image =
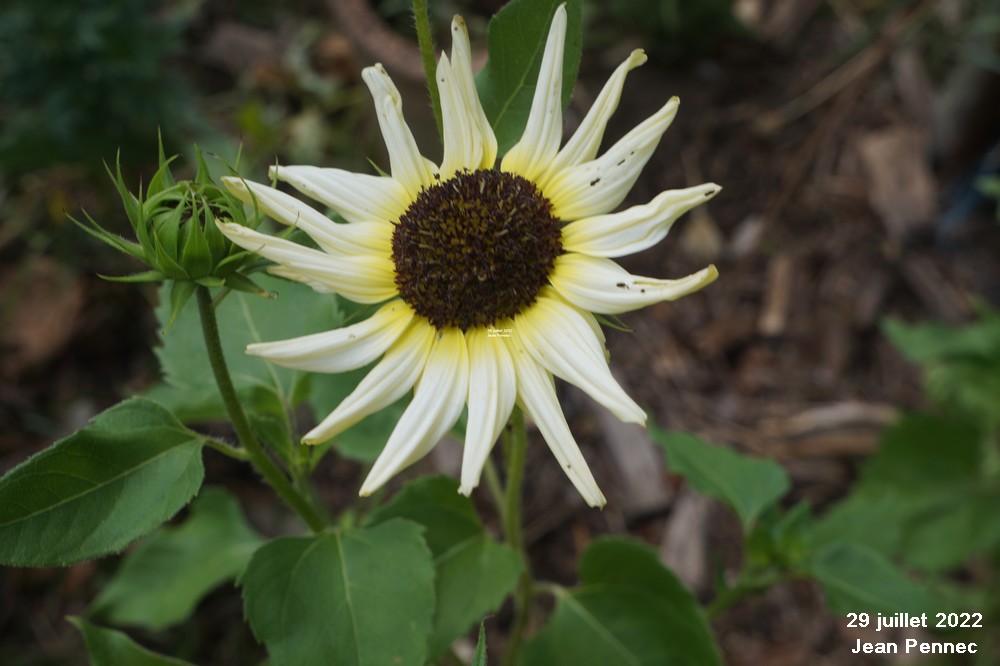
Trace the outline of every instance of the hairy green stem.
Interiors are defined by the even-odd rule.
[[[325,520],[307,498],[298,492],[257,440],[236,393],[223,352],[210,291],[207,287],[198,286],[196,291],[202,330],[211,368],[224,404],[240,443],[245,451],[249,460],[278,494],[305,522],[315,532],[322,531],[326,526]]]
[[[519,552],[523,563],[523,567],[514,596],[514,620],[508,639],[507,647],[502,662],[503,666],[510,666],[516,662],[530,616],[534,583],[524,541],[521,506],[521,488],[525,464],[527,438],[524,415],[520,409],[515,407],[508,424],[508,428],[505,434],[505,451],[508,467],[507,482],[503,508],[503,520],[505,536],[509,545]]]
[[[488,457],[484,466],[483,475],[489,493],[501,517],[501,523],[504,519],[505,501],[505,494],[496,467],[491,459]]]
[[[227,456],[238,460],[245,461],[249,460],[249,454],[243,449],[214,438],[206,437],[204,440],[206,445],[215,450]]]
[[[435,47],[431,30],[428,9],[427,0],[413,0],[413,12],[420,53],[429,95],[439,136],[443,139],[443,126],[440,96],[436,75],[436,66]]]

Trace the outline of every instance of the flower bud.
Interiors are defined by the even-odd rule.
[[[146,264],[148,270],[124,276],[101,276],[111,281],[128,282],[174,281],[171,291],[171,310],[168,326],[199,285],[211,288],[222,287],[265,295],[267,294],[246,275],[258,258],[233,243],[221,233],[215,221],[235,222],[255,229],[259,222],[256,213],[248,220],[243,202],[213,181],[201,152],[196,149],[198,164],[194,180],[175,180],[170,168],[173,158],[165,158],[161,144],[158,169],[144,191],[132,194],[125,185],[120,166],[117,162],[115,172],[108,171],[121,199],[136,238],[132,241],[107,231],[85,212],[87,224],[74,220],[83,229],[100,240]]]

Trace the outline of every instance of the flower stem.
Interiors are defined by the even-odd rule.
[[[317,509],[302,495],[297,492],[289,480],[270,457],[256,438],[236,393],[223,352],[210,291],[207,287],[198,286],[196,291],[202,330],[211,368],[227,412],[231,420],[239,441],[252,464],[285,502],[300,516],[313,532],[322,531],[326,526],[326,522]]]
[[[515,664],[530,616],[534,583],[524,541],[521,506],[521,488],[524,472],[527,440],[524,415],[520,409],[515,407],[511,415],[505,435],[505,452],[507,456],[508,470],[503,515],[504,530],[508,544],[519,552],[523,563],[523,567],[514,596],[514,619],[503,661],[503,666]]]
[[[435,47],[430,25],[427,0],[413,0],[413,12],[420,53],[429,95],[439,136],[443,139],[443,123],[439,89],[437,84],[436,69]]]
[[[738,602],[745,598],[761,592],[785,580],[788,576],[780,572],[774,571],[769,571],[754,573],[748,573],[744,571],[735,585],[721,590],[713,600],[705,607],[704,612],[708,619],[713,619]]]

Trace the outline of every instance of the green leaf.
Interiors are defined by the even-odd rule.
[[[979,436],[976,429],[963,422],[943,419],[925,415],[907,415],[889,428],[883,435],[878,453],[869,460],[863,469],[859,484],[864,487],[889,487],[924,498],[931,490],[949,492],[958,485],[963,485],[977,478],[980,459]]]
[[[813,527],[810,546],[814,553],[842,541],[861,543],[891,561],[900,561],[927,572],[938,572],[964,563],[972,556],[995,547],[1000,543],[1000,526],[992,517],[1000,499],[996,490],[983,483],[979,435],[976,429],[963,422],[922,415],[908,415],[889,428],[883,436],[879,451],[865,464],[851,494],[833,507]]]
[[[184,427],[169,411],[149,400],[133,397],[95,417],[87,427],[35,455],[0,478],[0,563],[12,566],[41,566],[64,565],[116,552],[174,515],[194,496],[202,482],[204,472],[201,460],[202,437]]]
[[[139,645],[123,632],[96,626],[79,617],[68,617],[69,622],[79,629],[84,638],[91,666],[192,666],[189,662],[155,653]]]
[[[160,290],[161,300],[161,304],[164,303],[163,296],[166,290],[169,290],[169,296],[166,302],[169,302],[169,310],[165,318],[161,318],[160,321],[164,334],[172,329],[177,317],[194,294],[196,287],[195,283],[185,280],[179,280],[164,285]]]
[[[695,490],[723,501],[739,515],[745,531],[748,531],[760,514],[779,500],[790,488],[788,476],[780,466],[773,461],[741,455],[729,449],[710,445],[692,434],[677,432],[665,432],[653,426],[650,430],[654,440],[662,447],[671,471],[686,478]]]
[[[940,609],[942,603],[922,587],[913,582],[879,553],[863,545],[849,542],[836,542],[821,551],[806,564],[806,569],[822,586],[830,609],[839,614],[862,610],[873,612],[920,612]]]
[[[244,590],[245,613],[256,636],[266,645],[272,666],[302,666],[335,664],[342,666],[386,664],[424,666],[427,636],[430,631],[434,604],[432,559],[416,524],[395,520],[369,528],[347,530],[306,537],[289,537],[276,539],[257,550],[239,581]]]
[[[949,497],[945,497],[932,508],[913,520],[903,540],[901,551],[907,564],[927,572],[941,572],[963,564],[976,554],[997,548],[1000,544],[1000,521],[996,520],[997,508],[1000,504],[1000,488],[976,488],[970,492],[961,492]]]
[[[484,626],[484,622],[480,622],[477,644],[473,660],[470,666],[487,666],[487,646]]]
[[[270,405],[290,405],[297,383],[303,380],[304,373],[280,367],[244,352],[248,343],[280,340],[328,330],[339,325],[342,319],[336,296],[320,294],[304,285],[262,275],[258,280],[262,288],[277,293],[277,298],[267,299],[240,292],[230,294],[215,308],[224,352],[235,387],[248,406],[258,409],[264,396],[271,396]],[[188,420],[192,417],[225,416],[205,349],[197,309],[190,303],[177,314],[172,327],[162,333],[162,346],[156,349],[169,389],[159,389],[155,395],[176,409],[180,418]],[[168,319],[168,299],[161,289],[157,316],[162,327]]]
[[[488,62],[477,78],[478,92],[488,119],[495,132],[501,156],[520,139],[527,121],[552,16],[557,8],[565,0],[512,0],[493,16],[488,27]],[[578,72],[582,45],[581,0],[570,0],[567,4],[567,29],[564,56],[562,99],[564,108],[569,103]]]
[[[264,541],[246,523],[237,501],[220,488],[204,488],[192,505],[190,516],[179,527],[163,527],[126,556],[116,575],[93,603],[90,614],[115,624],[139,626],[154,630],[166,628],[186,618],[206,594],[226,581],[234,580],[242,572],[254,551]]]
[[[612,664],[626,666],[721,665],[721,659],[705,619],[691,594],[672,573],[661,565],[655,551],[647,546],[630,540],[603,538],[593,542],[583,554],[580,570],[581,584],[577,588],[557,594],[558,605],[549,625],[528,642],[520,662],[521,666],[577,666],[581,664]]]
[[[410,482],[389,504],[373,513],[368,520],[373,525],[395,518],[403,518],[420,524],[425,528],[424,537],[434,557],[437,606],[428,657],[433,658],[440,656],[456,638],[464,635],[485,614],[495,611],[514,588],[522,569],[521,559],[516,551],[495,541],[487,535],[470,499],[457,492],[458,486],[454,480],[446,477],[429,477]]]
[[[1000,425],[1000,320],[1000,312],[983,303],[979,309],[980,319],[976,322],[959,327],[930,323],[908,326],[894,319],[882,321],[882,331],[908,359],[923,366],[925,388],[932,399],[952,413],[972,416],[986,432],[995,432]]]
[[[838,541],[851,541],[864,544],[885,557],[894,557],[902,543],[906,524],[914,516],[926,510],[928,503],[925,498],[907,497],[889,488],[871,488],[857,485],[851,494],[836,504],[824,515],[816,521],[810,533],[809,548],[816,552]]]

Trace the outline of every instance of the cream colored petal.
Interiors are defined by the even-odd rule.
[[[596,156],[609,120],[619,103],[626,76],[629,71],[643,64],[648,59],[642,49],[635,49],[630,55],[615,71],[605,85],[574,134],[560,151],[538,182],[539,187],[543,189],[550,183],[552,178],[566,169],[591,160]]]
[[[418,319],[409,327],[387,351],[381,361],[373,368],[350,394],[320,423],[303,437],[303,442],[307,444],[319,444],[338,435],[368,416],[390,405],[403,396],[416,383],[425,366],[436,335],[435,329]]]
[[[607,213],[619,205],[632,187],[675,115],[680,101],[675,96],[656,113],[631,131],[597,159],[577,165],[554,175],[543,191],[553,205],[553,215],[559,219],[566,221]]]
[[[560,5],[554,14],[547,39],[529,115],[524,132],[519,142],[512,147],[502,159],[501,166],[503,171],[514,173],[534,182],[545,172],[558,152],[562,134],[562,103],[561,96],[564,48],[567,19],[565,5]]]
[[[269,170],[269,177],[288,183],[306,196],[321,202],[341,215],[348,222],[370,222],[395,223],[405,211],[411,200],[405,188],[394,178],[349,172],[341,169],[309,166],[272,166]]]
[[[338,293],[353,301],[361,303],[377,303],[391,298],[397,294],[394,266],[389,257],[372,255],[346,256],[333,256],[322,251],[308,248],[287,240],[266,235],[238,224],[218,222],[218,227],[228,238],[241,247],[275,262],[279,265],[268,269],[271,273],[308,284],[318,291]]]
[[[391,251],[392,224],[380,222],[362,222],[352,225],[338,224],[303,202],[290,195],[268,186],[236,178],[224,177],[223,182],[229,191],[246,203],[257,206],[260,211],[281,223],[302,229],[324,250],[332,254],[354,255],[374,253],[388,255]]]
[[[686,277],[674,280],[665,280],[632,275],[610,259],[568,253],[557,258],[550,279],[551,284],[566,300],[582,309],[601,314],[616,314],[641,308],[662,301],[671,301],[693,292],[714,281],[719,276],[714,264]]]
[[[353,261],[348,264],[335,267],[325,266],[295,265],[297,266],[277,265],[266,268],[269,274],[305,284],[319,293],[334,293],[360,304],[369,304],[380,303],[396,296],[398,291],[386,268],[380,260],[367,260]]]
[[[421,156],[415,140],[403,117],[401,95],[380,63],[363,70],[362,75],[372,94],[375,104],[376,112],[389,155],[392,176],[405,188],[410,197],[409,205],[421,189],[434,183],[435,165]]]
[[[490,337],[486,329],[470,329],[466,334],[470,364],[468,407],[468,418],[462,466],[460,492],[467,495],[478,485],[483,467],[490,452],[512,411],[516,397],[516,379],[513,366],[507,346],[502,338]],[[502,328],[508,325],[497,325]]]
[[[450,329],[439,333],[414,392],[413,399],[397,423],[385,447],[373,465],[360,490],[360,495],[368,495],[378,489],[394,475],[426,454],[452,427],[461,413],[468,395],[469,359],[464,334],[456,329]]]
[[[455,15],[451,26],[452,34],[452,46],[450,63],[456,84],[465,99],[465,105],[468,110],[482,146],[482,154],[477,165],[468,165],[472,168],[490,169],[494,166],[498,151],[495,135],[483,109],[478,93],[472,68],[472,56],[467,27],[462,17]]]
[[[397,299],[384,305],[367,319],[354,325],[292,339],[247,345],[246,353],[262,357],[281,366],[312,372],[338,373],[362,367],[376,360],[395,342],[410,324],[416,313],[402,301]]]
[[[440,171],[442,179],[446,180],[459,171],[477,169],[482,159],[482,146],[477,135],[479,130],[473,125],[471,115],[466,105],[466,100],[455,78],[455,74],[446,55],[441,54],[436,71],[441,104],[443,135],[443,157]]]
[[[529,418],[535,423],[553,454],[587,504],[593,507],[603,507],[606,502],[567,424],[556,395],[552,376],[541,367],[513,336],[508,339],[517,379],[518,391],[518,402]]]
[[[588,323],[574,308],[556,299],[539,297],[531,308],[516,318],[513,333],[537,362],[548,371],[580,388],[623,421],[645,425],[646,416],[643,410],[629,397],[612,376],[601,344]]]
[[[665,191],[646,204],[633,207],[616,213],[584,218],[567,224],[562,231],[563,250],[601,257],[619,257],[645,250],[660,242],[667,234],[675,221],[686,212],[716,195],[722,189],[713,182],[685,189]]]

